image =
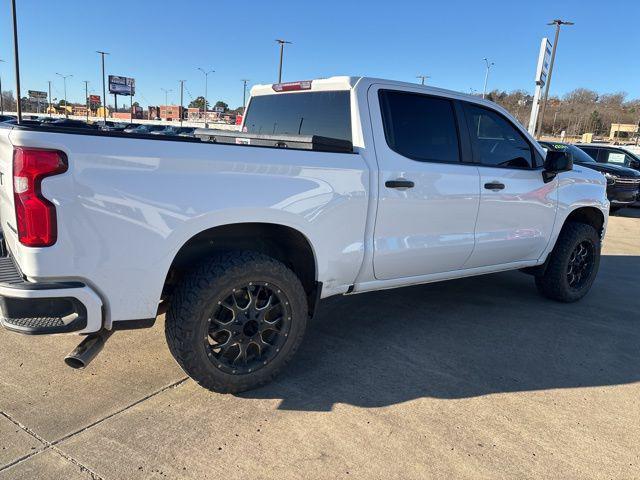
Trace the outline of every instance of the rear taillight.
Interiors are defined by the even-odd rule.
[[[67,161],[64,153],[53,150],[15,147],[13,159],[13,185],[17,227],[19,242],[26,246],[33,247],[45,247],[53,245],[57,238],[57,229],[56,210],[54,205],[42,195],[41,188],[42,180],[46,177],[63,173],[67,170]]]

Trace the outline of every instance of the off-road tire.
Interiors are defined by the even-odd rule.
[[[219,393],[235,393],[254,389],[271,381],[292,358],[302,341],[305,332],[308,315],[307,298],[302,285],[295,273],[280,262],[266,255],[250,251],[224,253],[208,259],[185,276],[174,293],[166,316],[165,333],[170,350],[176,360],[186,373],[203,387]],[[208,336],[211,312],[227,293],[238,286],[250,282],[266,282],[286,295],[291,314],[288,333],[274,358],[267,364],[251,373],[233,374],[219,369],[211,358],[205,341]]]
[[[586,295],[590,289],[596,277],[600,262],[601,240],[595,228],[583,223],[571,222],[565,225],[550,256],[547,266],[543,274],[535,276],[535,283],[539,292],[546,297],[557,301],[569,303],[577,301]],[[567,275],[571,256],[578,246],[584,242],[589,242],[593,247],[593,263],[583,283],[577,288],[571,288]]]

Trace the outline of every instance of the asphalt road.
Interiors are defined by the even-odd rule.
[[[324,302],[294,363],[276,382],[262,389],[238,396],[211,394],[187,379],[171,358],[164,342],[162,320],[151,330],[116,333],[90,368],[80,372],[65,368],[62,358],[77,343],[77,337],[26,337],[0,330],[0,479],[289,478],[396,478],[400,479],[449,478],[640,478],[640,212],[637,208],[611,218],[599,276],[589,296],[575,305],[556,304],[537,295],[531,277],[515,272],[334,299]]]

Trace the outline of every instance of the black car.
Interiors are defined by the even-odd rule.
[[[604,163],[625,166],[636,170],[640,170],[640,155],[631,152],[621,147],[601,144],[576,144],[576,146],[583,150],[599,163]]]
[[[610,202],[612,211],[634,204],[640,197],[640,172],[624,166],[607,163],[598,163],[589,155],[586,152],[574,145],[556,142],[539,142],[546,150],[565,151],[572,159],[574,164],[584,166],[602,172],[607,180],[607,195]]]
[[[16,119],[16,116],[12,115],[0,115],[0,122],[4,122],[14,120]]]

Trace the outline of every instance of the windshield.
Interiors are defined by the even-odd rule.
[[[246,119],[244,125],[245,132],[249,133],[271,135],[285,134],[300,135],[315,135],[350,141],[352,140],[351,130],[350,91],[321,91],[317,92],[291,93],[267,95],[253,97],[248,106]]]

